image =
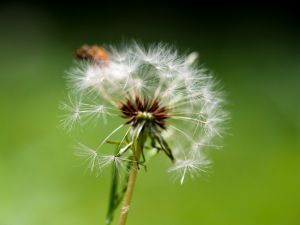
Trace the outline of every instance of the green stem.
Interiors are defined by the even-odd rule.
[[[142,131],[141,133],[137,139],[137,144],[132,146],[134,146],[134,158],[130,172],[127,188],[124,197],[123,206],[122,206],[119,218],[118,225],[125,225],[127,220],[128,215],[131,202],[133,194],[133,192],[136,181],[139,168],[139,165],[138,165],[141,154],[142,153],[145,141],[143,136],[144,136]]]

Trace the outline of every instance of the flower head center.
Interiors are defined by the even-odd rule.
[[[146,121],[154,125],[156,125],[162,128],[165,128],[165,120],[170,117],[169,116],[168,112],[168,108],[160,104],[160,100],[156,98],[151,100],[147,99],[149,98],[143,98],[137,97],[134,99],[128,98],[127,100],[121,103],[120,108],[120,109],[122,113],[122,117],[128,119],[127,123],[129,123],[133,125],[131,126],[136,126],[139,122],[144,121]]]
[[[140,110],[137,114],[137,118],[142,119],[148,121],[152,121],[154,118],[152,114],[153,113],[147,112],[142,112]]]

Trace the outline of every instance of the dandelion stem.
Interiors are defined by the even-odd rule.
[[[145,141],[144,132],[142,131],[138,136],[136,145],[133,144],[134,156],[135,160],[132,161],[132,164],[129,177],[127,188],[124,197],[123,205],[121,209],[119,218],[118,225],[125,225],[127,220],[128,215],[130,206],[137,177],[139,169],[139,161],[141,154],[142,153]]]

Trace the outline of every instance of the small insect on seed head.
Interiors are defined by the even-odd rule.
[[[90,46],[88,45],[83,45],[83,46],[77,49],[76,49],[75,53],[76,57],[77,58],[81,60],[86,60],[99,63],[107,63],[109,59],[109,53],[102,47],[95,45]]]

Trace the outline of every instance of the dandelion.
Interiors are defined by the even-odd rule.
[[[69,130],[77,123],[95,121],[109,122],[116,117],[125,119],[122,123],[110,132],[99,144],[96,148],[90,148],[81,144],[77,155],[86,159],[90,171],[100,171],[112,164],[112,182],[108,213],[106,220],[108,224],[112,221],[114,212],[123,199],[123,205],[120,211],[119,225],[125,225],[128,214],[134,187],[138,172],[141,167],[145,167],[151,157],[162,154],[169,158],[171,166],[168,171],[176,174],[181,184],[186,180],[187,176],[194,177],[200,173],[205,172],[210,163],[205,156],[206,149],[212,145],[214,138],[222,135],[222,124],[227,118],[227,113],[223,111],[223,98],[219,91],[211,73],[197,64],[198,53],[194,52],[188,55],[179,55],[176,49],[164,44],[151,45],[147,48],[134,42],[119,48],[111,46],[106,47],[90,46],[85,45],[76,51],[76,55],[79,61],[68,73],[68,83],[70,91],[68,102],[63,104],[62,108],[68,114],[61,124]],[[110,155],[103,155],[101,151],[105,145],[115,145],[116,152]],[[121,131],[126,134],[118,141],[111,141],[112,137]]]

